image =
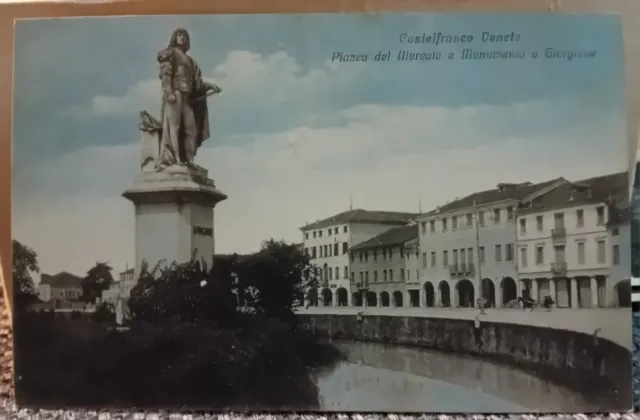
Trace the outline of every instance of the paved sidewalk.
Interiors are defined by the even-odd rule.
[[[520,309],[486,309],[486,315],[480,315],[480,321],[509,323],[566,330],[592,334],[597,328],[601,328],[597,336],[614,342],[632,350],[632,313],[630,308],[612,309],[602,308],[600,309],[556,309],[549,311],[542,309],[537,309],[533,312]],[[473,320],[479,313],[478,309],[455,308],[409,308],[347,307],[310,307],[306,309],[299,307],[298,314],[355,314],[362,312],[367,315],[406,316]]]

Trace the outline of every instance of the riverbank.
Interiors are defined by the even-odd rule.
[[[603,411],[623,411],[631,408],[631,351],[606,339],[597,339],[591,335],[575,332],[523,325],[481,321],[477,327],[474,321],[458,319],[413,317],[385,315],[328,315],[297,314],[301,325],[318,335],[332,338],[374,342],[404,346],[412,346],[477,357],[525,370],[536,376],[580,392]]]
[[[312,379],[312,372],[316,367],[333,363],[343,357],[335,347],[317,340],[313,335],[273,320],[256,318],[246,319],[232,329],[213,325],[174,324],[157,327],[143,324],[131,325],[129,330],[120,332],[85,320],[74,320],[38,314],[17,322],[15,370],[18,382],[16,399],[20,406],[55,409],[68,408],[177,409],[232,410],[307,410],[319,407],[318,389]]]

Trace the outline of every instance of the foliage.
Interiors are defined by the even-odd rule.
[[[309,359],[317,357],[324,364],[334,362],[339,355],[334,349],[313,346],[315,341],[295,339],[287,326],[279,321],[255,317],[243,320],[237,328],[216,328],[190,324],[168,323],[159,328],[151,325],[134,323],[129,331],[117,332],[106,328],[101,324],[70,320],[43,313],[32,313],[21,321],[16,339],[16,374],[21,376],[18,404],[61,409],[73,405],[88,408],[135,406],[139,409],[178,408],[184,405],[216,410],[311,409],[318,406],[318,391],[312,380],[311,368],[318,363],[309,363]]]
[[[82,299],[87,302],[95,303],[98,298],[101,298],[103,291],[109,289],[114,282],[112,274],[111,275],[112,267],[105,262],[96,262],[96,264],[88,271],[86,276],[82,279]]]
[[[95,322],[104,323],[113,322],[115,319],[115,309],[114,305],[110,302],[102,302],[96,307],[96,311],[92,315],[92,320]]]
[[[38,299],[31,273],[39,273],[39,265],[35,251],[14,239],[12,242],[12,275],[14,287],[14,300],[16,309],[23,309],[25,306],[38,300]]]
[[[318,288],[318,275],[315,266],[311,264],[309,257],[296,244],[288,244],[283,241],[268,240],[264,243],[260,251],[239,264],[237,269],[240,286],[247,296],[248,304],[267,317],[274,317],[282,319],[292,319],[295,309],[303,304],[306,290]]]
[[[160,269],[149,270],[146,263],[142,264],[141,272],[136,286],[132,289],[128,304],[131,315],[134,320],[149,322],[156,324],[170,322],[193,322],[209,319],[217,319],[226,322],[233,321],[235,313],[235,301],[229,285],[229,276],[225,276],[224,271],[227,267],[216,267],[208,271],[205,264],[194,260],[183,264],[173,263],[167,267]]]
[[[289,321],[294,320],[294,310],[303,303],[306,289],[317,287],[317,273],[309,258],[295,245],[279,241],[266,241],[258,253],[243,257],[235,255],[217,260],[212,269],[208,270],[205,264],[195,260],[182,264],[173,263],[163,269],[160,262],[150,271],[148,264],[144,263],[136,286],[132,290],[128,305],[133,319],[155,323],[174,321],[186,321],[215,320],[219,322],[232,323],[238,319],[238,302],[251,308],[253,313]]]

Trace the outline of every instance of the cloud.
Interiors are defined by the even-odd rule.
[[[524,114],[541,127],[557,108],[552,102],[532,102],[515,105],[453,108],[392,106],[365,104],[344,110],[335,124],[322,127],[295,125],[276,133],[255,133],[250,142],[201,149],[197,158],[199,164],[208,168],[218,187],[230,197],[216,208],[216,243],[219,252],[248,252],[256,250],[263,240],[273,237],[300,241],[299,226],[347,209],[351,192],[357,208],[417,211],[419,198],[425,211],[454,198],[507,181],[539,181],[560,176],[576,179],[625,169],[625,146],[621,121],[583,120],[578,124],[535,137],[520,137],[516,129],[510,133],[495,128]],[[133,264],[134,216],[132,205],[119,195],[134,179],[138,154],[137,145],[106,147],[88,147],[34,167],[29,177],[16,180],[14,200],[14,236],[38,251],[43,270],[53,272],[65,269],[81,274],[97,260],[111,261],[117,269]],[[618,133],[618,147],[611,139]],[[472,138],[474,146],[460,139]]]
[[[286,110],[285,115],[302,116],[321,106],[322,101],[333,94],[339,93],[345,86],[353,82],[361,69],[359,65],[342,66],[327,62],[322,67],[305,70],[295,58],[282,51],[267,55],[246,51],[230,51],[222,62],[206,75],[204,79],[217,84],[223,88],[222,96],[225,107],[215,111],[223,113],[218,117],[223,121],[234,116],[249,119],[252,113],[257,114],[279,106]],[[139,81],[121,96],[95,95],[89,104],[69,108],[69,115],[77,120],[109,116],[123,116],[135,114],[143,109],[154,110],[160,106],[160,82],[157,77]],[[215,108],[216,100],[210,101]]]

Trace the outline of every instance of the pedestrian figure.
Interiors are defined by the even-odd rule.
[[[485,315],[485,303],[486,299],[484,298],[478,298],[477,301],[478,306],[480,310],[480,314]]]

